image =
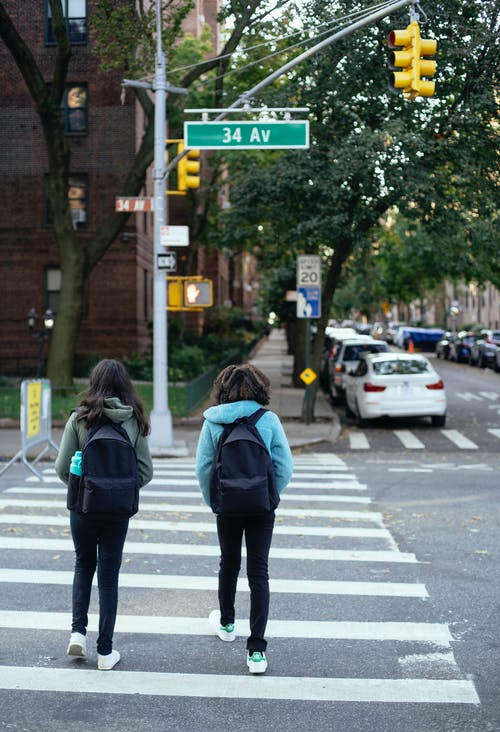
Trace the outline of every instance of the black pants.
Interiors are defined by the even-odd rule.
[[[70,510],[70,523],[76,558],[73,585],[73,609],[72,632],[78,632],[85,635],[88,622],[88,612],[93,578],[97,567],[99,598],[99,630],[97,642],[97,650],[100,655],[108,655],[112,650],[112,641],[117,611],[118,595],[118,579],[124,544],[128,528],[129,519],[111,520],[85,516]]]
[[[247,553],[247,573],[250,592],[250,635],[247,641],[247,648],[250,652],[266,650],[267,643],[264,637],[269,611],[269,588],[268,559],[275,519],[274,510],[262,516],[238,517],[217,516],[217,529],[221,553],[218,592],[222,625],[235,622],[235,597],[238,576],[241,564],[242,537],[244,533]]]

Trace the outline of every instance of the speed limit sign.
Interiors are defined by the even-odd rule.
[[[319,255],[301,255],[297,257],[297,299],[296,314],[297,318],[317,318],[321,317],[321,263]]]
[[[321,287],[321,270],[320,255],[299,255],[297,258],[297,288],[308,286],[316,286]]]

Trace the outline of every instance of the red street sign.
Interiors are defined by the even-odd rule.
[[[115,197],[115,212],[149,212],[154,210],[153,198],[149,197],[139,198],[141,197]]]

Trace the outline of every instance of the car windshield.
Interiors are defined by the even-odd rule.
[[[400,375],[421,374],[430,372],[429,364],[423,360],[405,359],[399,360],[382,360],[373,362],[373,370],[376,375]]]
[[[344,360],[349,361],[358,361],[362,353],[379,353],[387,351],[387,345],[380,343],[382,344],[362,344],[352,345],[346,346],[344,357]]]

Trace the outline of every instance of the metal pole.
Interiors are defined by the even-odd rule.
[[[311,363],[311,319],[306,317],[306,332],[305,355],[305,367],[310,369]],[[305,393],[305,421],[308,426],[312,421],[312,385],[307,383]]]
[[[158,267],[158,254],[162,252],[160,244],[160,230],[166,223],[167,218],[166,203],[166,167],[165,163],[166,145],[166,93],[167,89],[165,59],[162,49],[161,1],[156,0],[156,17],[157,47],[155,70],[155,123],[154,146],[154,276],[153,295],[154,299],[153,316],[153,407],[151,414],[151,427],[150,444],[152,449],[171,447],[173,443],[172,418],[168,406],[168,350],[167,295],[165,274]]]

